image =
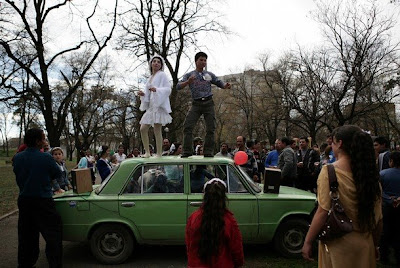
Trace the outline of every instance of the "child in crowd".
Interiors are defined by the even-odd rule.
[[[116,154],[113,154],[110,158],[110,163],[112,167],[112,169],[114,172],[117,168],[119,164],[118,159]]]
[[[66,190],[72,189],[72,185],[68,179],[68,172],[64,162],[64,158],[63,151],[60,147],[55,147],[51,149],[51,154],[59,167],[61,171],[61,176],[56,178],[56,180],[59,185],[61,189]]]

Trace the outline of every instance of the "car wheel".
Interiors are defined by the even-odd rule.
[[[95,230],[90,240],[90,244],[91,250],[93,254],[99,262],[106,264],[118,264],[122,263],[132,254],[134,247],[134,240],[131,234],[124,226],[115,224],[106,224],[102,225]]]
[[[284,222],[279,226],[274,238],[274,242],[275,248],[279,253],[285,257],[292,258],[301,257],[301,252],[305,239],[309,227],[309,223],[305,220],[301,219],[291,219]]]

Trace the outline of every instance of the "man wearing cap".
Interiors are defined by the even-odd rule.
[[[193,129],[202,114],[204,117],[206,128],[206,134],[204,148],[204,157],[213,157],[213,151],[215,143],[215,139],[214,134],[216,126],[215,119],[214,103],[212,98],[211,83],[223,89],[230,89],[231,85],[228,83],[224,83],[220,80],[212,73],[206,70],[207,58],[207,54],[203,52],[198,52],[195,56],[195,61],[196,69],[184,75],[181,81],[177,85],[177,91],[189,85],[192,98],[192,106],[186,117],[184,125],[184,131],[183,152],[182,157],[187,157],[193,154],[192,144],[193,136]]]

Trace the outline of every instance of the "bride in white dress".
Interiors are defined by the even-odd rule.
[[[141,126],[140,129],[143,145],[145,149],[145,153],[142,157],[150,157],[149,142],[149,138],[148,133],[150,126],[154,126],[154,132],[156,140],[156,144],[157,156],[161,156],[162,152],[162,126],[172,122],[172,117],[168,114],[172,112],[170,105],[169,95],[171,94],[171,85],[164,71],[164,60],[160,55],[155,55],[150,59],[149,64],[151,75],[146,83],[144,91],[139,91],[141,101],[140,110],[142,111],[146,111],[142,117],[140,122]]]

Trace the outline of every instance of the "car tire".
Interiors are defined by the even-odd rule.
[[[122,263],[128,259],[131,255],[133,251],[134,247],[134,240],[131,233],[124,226],[116,224],[105,224],[98,227],[94,232],[91,237],[90,241],[90,245],[92,253],[99,262],[106,264],[118,264]]]
[[[301,252],[304,242],[307,233],[309,228],[309,224],[306,220],[302,219],[290,219],[285,221],[279,226],[274,238],[274,244],[275,248],[279,253],[285,257],[290,258],[296,258],[301,257]]]

